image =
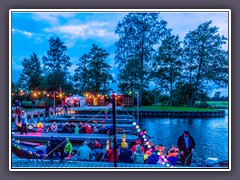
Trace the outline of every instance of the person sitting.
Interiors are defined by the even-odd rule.
[[[166,154],[165,150],[166,152],[166,147],[165,147],[161,144],[157,145],[156,144],[155,150],[161,153],[159,154],[162,155]]]
[[[93,153],[92,151],[93,159],[93,160],[97,161],[101,161],[103,159],[104,153],[104,149],[103,151],[102,146],[98,141],[96,144],[95,142]]]
[[[82,146],[80,147],[79,148],[77,152],[77,159],[86,161],[90,161],[92,158],[92,150],[88,147],[87,143],[88,145],[87,141],[84,141]]]
[[[98,134],[99,132],[97,125],[96,124],[93,128],[93,132],[94,134]]]
[[[57,133],[58,129],[58,127],[55,121],[54,121],[52,125],[51,126],[50,130],[52,131],[50,132]]]
[[[168,160],[172,165],[176,165],[177,163],[179,151],[180,150],[173,145],[171,149],[168,151],[167,158]]]
[[[92,129],[90,125],[86,127],[86,132],[87,134],[91,134],[92,133]]]
[[[63,128],[64,128],[62,124],[61,123],[58,127],[57,133],[58,132],[59,133],[63,133]]]
[[[113,143],[111,143],[109,151],[107,153],[106,157],[106,161],[110,162],[114,162],[114,147]],[[116,161],[118,161],[118,149],[116,146]]]
[[[76,134],[79,134],[79,126],[76,126],[74,130],[75,135]]]
[[[64,127],[63,128],[63,133],[71,133],[71,129],[68,123],[69,122],[66,122]]]
[[[159,160],[159,156],[157,155],[156,151],[153,151],[151,155],[148,157],[147,164],[157,164],[158,160]]]
[[[107,134],[109,135],[113,135],[113,125],[109,125],[107,129]]]
[[[152,153],[150,150],[147,150],[144,155],[144,162],[147,162],[148,158]]]
[[[107,133],[107,129],[103,123],[102,127],[99,128],[99,133],[102,134],[106,134]]]
[[[144,147],[142,145],[140,140],[138,138],[135,142],[135,146],[134,144],[131,149],[132,151],[132,153],[134,153],[136,149],[136,147],[138,144],[141,148],[143,154],[145,151]]]
[[[81,121],[79,124],[79,133],[81,134],[85,134],[86,132],[86,127],[84,126],[83,125]]]
[[[119,162],[127,163],[131,163],[133,162],[131,158],[132,154],[132,151],[128,149],[128,145],[126,142],[124,147],[122,144],[119,156]]]
[[[75,132],[75,128],[76,126],[74,122],[71,122],[70,127],[72,133]]]
[[[136,146],[136,149],[131,157],[131,158],[133,161],[133,163],[139,164],[143,164],[144,163],[143,154],[141,147],[138,143]]]
[[[66,143],[66,138],[60,137],[55,137],[55,139],[52,135],[50,142],[50,147],[52,148],[48,148],[52,150],[49,152],[53,151],[51,154],[50,152],[49,156],[52,160],[53,159],[53,152],[56,153],[54,154],[58,154],[60,153],[61,162],[63,159],[64,161],[65,155],[64,150]]]
[[[101,147],[99,148],[103,148],[101,143],[100,143],[98,138],[96,138],[95,141],[94,147],[95,146],[97,145]]]
[[[69,142],[69,138],[66,139],[66,144],[64,148],[65,157],[70,156],[72,153],[72,145],[70,141]]]

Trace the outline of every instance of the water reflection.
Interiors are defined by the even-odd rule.
[[[146,129],[149,135],[153,137],[151,140],[154,144],[162,144],[168,148],[172,145],[177,145],[177,141],[178,137],[182,134],[185,129],[189,130],[191,135],[195,138],[196,144],[195,151],[197,155],[203,159],[210,157],[216,157],[222,160],[228,160],[228,148],[229,150],[228,141],[228,115],[224,118],[141,118],[140,125],[141,129]]]

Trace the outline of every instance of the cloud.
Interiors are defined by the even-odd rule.
[[[60,18],[71,18],[75,16],[75,14],[73,13],[68,13],[60,12],[62,13],[50,12],[44,12],[40,13],[33,13],[32,17],[34,20],[48,22],[46,23],[52,24],[56,24],[60,22]]]
[[[19,33],[30,38],[35,34],[29,32],[16,29],[12,28],[12,32],[15,33]]]
[[[101,22],[90,22],[92,23],[79,24],[75,24],[63,25],[55,26],[48,28],[45,29],[46,32],[55,33],[59,33],[62,35],[64,35],[71,39],[80,38],[84,39],[97,37],[97,38],[116,39],[117,39],[117,37],[114,32],[109,29],[108,28],[109,23]]]

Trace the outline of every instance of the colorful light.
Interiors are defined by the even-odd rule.
[[[151,148],[151,145],[148,145],[148,148]]]
[[[142,132],[140,132],[140,136],[141,136],[145,133]]]
[[[138,129],[137,131],[140,132],[142,130]]]
[[[143,135],[143,138],[146,138],[146,135]]]
[[[131,123],[134,125],[132,126],[136,126],[136,122]]]
[[[147,140],[145,137],[144,139],[145,143]]]
[[[139,129],[139,127],[140,126],[136,125],[136,129]]]
[[[146,145],[149,145],[149,142],[146,142]]]

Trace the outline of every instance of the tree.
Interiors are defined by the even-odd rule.
[[[199,25],[197,29],[193,31],[191,31],[185,36],[184,41],[184,60],[187,68],[184,73],[187,78],[187,82],[192,87],[192,91],[189,92],[188,101],[188,106],[193,106],[195,95],[198,90],[202,90],[209,91],[211,85],[215,84],[220,87],[228,87],[228,51],[222,49],[222,45],[226,44],[227,38],[218,34],[218,28],[215,26],[210,28],[211,21]]]
[[[25,58],[24,58],[22,62],[23,70],[22,74],[23,73],[20,77],[20,82],[25,80],[25,86],[26,88],[26,83],[29,91],[38,89],[41,83],[42,79],[42,72],[39,59],[35,53],[33,53],[30,57],[29,59]]]
[[[120,69],[120,72],[118,78],[118,89],[123,93],[128,93],[129,91],[133,91],[139,89],[140,84],[139,79],[139,68],[138,60],[134,59],[134,60],[129,61],[124,67]]]
[[[45,75],[45,81],[48,90],[54,91],[57,89],[61,89],[67,82],[68,69],[71,65],[70,59],[67,55],[67,47],[65,46],[63,41],[58,37],[55,40],[52,36],[49,40],[49,49],[47,52],[47,56],[43,56],[43,61],[44,67],[43,71]]]
[[[80,59],[81,62],[79,63],[74,75],[75,79],[79,80],[79,82],[82,86],[82,91],[88,91],[96,95],[97,94],[101,93],[102,94],[108,94],[111,90],[110,86],[110,82],[114,82],[112,77],[108,71],[112,68],[105,62],[108,55],[110,54],[105,50],[101,48],[100,49],[97,45],[93,44],[91,49],[89,53],[88,54],[84,54]],[[81,67],[82,64],[84,64],[84,67]]]
[[[135,67],[139,66],[138,70],[139,74],[138,75],[139,82],[140,106],[141,104],[142,94],[144,82],[144,78],[145,78],[149,62],[152,58],[154,50],[154,45],[157,45],[162,37],[169,31],[166,28],[167,22],[163,20],[159,21],[158,18],[159,13],[130,13],[125,16],[121,22],[119,22],[114,33],[119,34],[119,40],[115,43],[116,47],[115,58],[116,61],[119,65],[120,72],[124,72],[124,67],[131,61],[136,61],[139,63],[135,63]]]
[[[79,63],[77,64],[77,68],[73,71],[75,71],[73,78],[74,83],[75,81],[75,88],[78,93],[83,94],[85,90],[86,92],[87,90],[87,86],[89,82],[89,78],[90,78],[88,70],[89,59],[89,55],[85,54],[79,59]]]
[[[159,81],[156,82],[161,84],[160,86],[164,89],[169,92],[170,96],[170,101],[169,103],[171,107],[173,104],[173,93],[174,87],[177,81],[180,80],[183,67],[182,58],[182,50],[179,39],[179,36],[171,35],[170,33],[162,42],[162,44],[159,48],[158,56],[156,57],[156,61],[155,61],[153,70],[151,74],[151,77],[158,80]]]

